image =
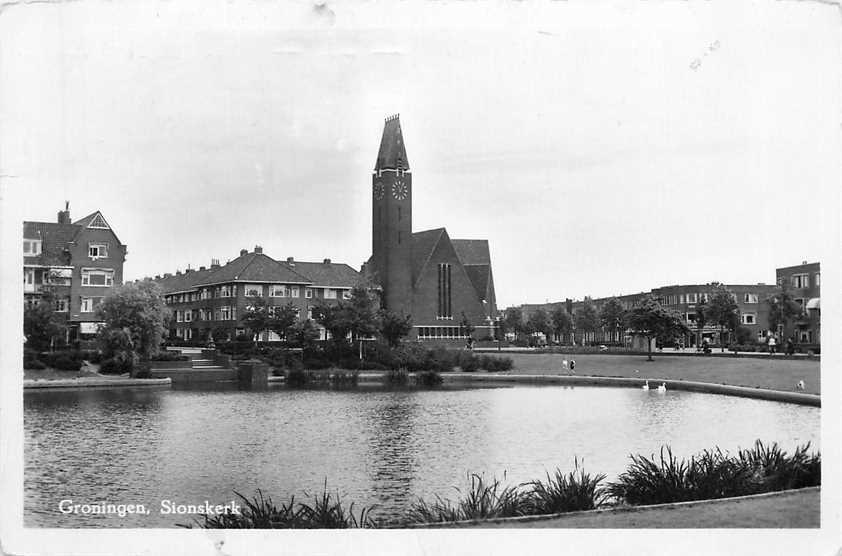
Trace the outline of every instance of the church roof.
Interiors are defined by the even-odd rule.
[[[409,170],[408,160],[403,139],[398,115],[394,115],[386,119],[385,123],[379,151],[374,170],[387,169],[399,169]]]
[[[463,265],[470,280],[479,295],[480,299],[485,299],[488,289],[488,285],[490,273],[490,265]]]
[[[412,233],[412,271],[413,281],[417,280],[423,269],[431,257],[442,235],[446,235],[446,231],[443,227],[435,229]]]
[[[489,247],[488,240],[452,239],[451,242],[457,255],[464,265],[490,265]]]

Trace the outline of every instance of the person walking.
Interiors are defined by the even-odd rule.
[[[795,351],[794,349],[794,345],[793,338],[789,337],[786,342],[786,354],[789,356],[793,356]]]
[[[776,350],[776,340],[774,336],[775,335],[770,335],[769,338],[768,343],[768,347],[770,356],[774,354]]]

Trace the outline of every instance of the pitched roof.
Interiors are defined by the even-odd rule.
[[[463,265],[464,268],[480,299],[486,300],[487,295],[488,285],[490,273],[490,265]]]
[[[251,252],[238,257],[209,275],[197,285],[220,283],[235,281],[275,282],[298,283],[310,283],[309,279],[293,270],[287,264],[279,262],[264,254]]]
[[[465,265],[490,265],[490,257],[488,240],[481,239],[477,240],[463,239],[451,239],[451,242],[461,262]]]
[[[413,283],[417,281],[424,267],[429,260],[442,236],[447,234],[445,228],[437,228],[435,229],[412,233],[412,243],[411,247],[412,259],[412,269]]]
[[[409,166],[402,134],[398,114],[386,119],[385,123],[379,151],[374,170],[387,169],[395,169],[400,168],[408,171]]]
[[[162,279],[154,280],[159,284],[164,294],[168,293],[188,291],[194,289],[196,285],[205,281],[209,275],[216,271],[216,268],[201,270],[189,270],[180,274],[165,275]]]
[[[32,264],[64,266],[69,264],[64,251],[77,235],[81,228],[73,224],[63,224],[43,222],[23,222],[23,237],[27,239],[42,239],[42,254],[35,256],[24,256],[26,263]]]
[[[352,287],[363,283],[363,276],[347,264],[341,263],[308,262],[294,261],[294,267],[295,272],[308,278],[311,283],[315,286],[340,287]]]

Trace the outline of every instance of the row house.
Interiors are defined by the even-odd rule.
[[[300,319],[313,319],[312,308],[321,303],[331,303],[350,298],[352,288],[363,283],[362,276],[347,264],[332,262],[329,258],[319,262],[296,261],[291,257],[281,262],[264,254],[259,245],[251,252],[240,250],[240,256],[224,265],[215,260],[208,266],[153,278],[161,288],[165,302],[172,311],[170,338],[186,341],[204,342],[212,338],[216,341],[230,340],[247,331],[241,321],[254,297],[264,298],[271,309],[291,304],[296,310]],[[264,332],[261,340],[270,341],[279,339],[274,333]],[[326,333],[320,326],[322,339],[326,339]]]
[[[96,312],[97,305],[117,287],[123,283],[123,265],[128,251],[99,210],[75,222],[71,221],[69,207],[67,203],[64,210],[58,212],[56,222],[23,221],[23,286],[24,304],[35,304],[48,301],[55,312],[66,325],[66,341],[89,338],[97,332],[100,325]]]
[[[796,343],[820,345],[820,294],[821,284],[820,263],[811,263],[804,261],[799,265],[775,269],[778,287],[787,291],[802,308],[801,314],[792,322],[779,326],[778,334],[782,338],[792,338]]]

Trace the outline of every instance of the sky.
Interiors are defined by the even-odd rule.
[[[625,294],[678,283],[773,283],[777,267],[824,260],[838,239],[840,164],[841,35],[837,8],[819,3],[531,4],[376,3],[160,2],[106,3],[86,2],[8,6],[0,19],[0,128],[0,191],[20,220],[53,221],[67,199],[74,220],[99,209],[129,251],[123,273],[127,280],[226,261],[259,244],[272,258],[345,262],[358,269],[371,251],[371,177],[385,118],[399,112],[413,178],[413,226],[415,231],[444,226],[453,238],[488,238],[499,306]]]

